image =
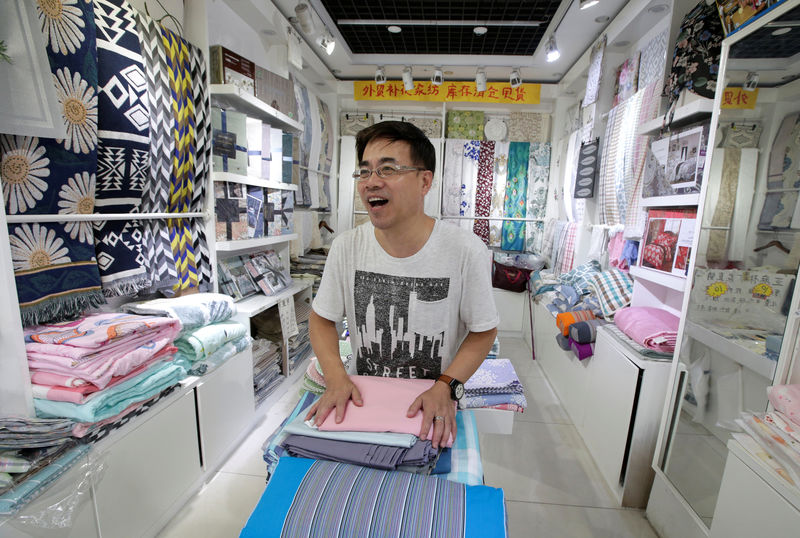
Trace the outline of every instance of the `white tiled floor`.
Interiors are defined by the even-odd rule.
[[[537,364],[531,360],[531,351],[522,339],[502,338],[501,356],[511,358],[526,391],[529,408],[515,419],[513,435],[481,435],[481,447],[486,485],[504,488],[507,508],[510,538],[653,538],[657,536],[640,510],[618,508],[580,437]],[[205,537],[236,537],[264,489],[265,465],[261,457],[261,444],[292,408],[298,391],[293,387],[270,411],[263,421],[243,443],[211,481],[183,509],[160,534],[162,538]]]

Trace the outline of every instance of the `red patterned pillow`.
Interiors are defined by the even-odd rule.
[[[672,232],[660,232],[656,237],[652,244],[663,246],[672,249],[676,246],[678,238],[676,234]]]
[[[665,258],[665,249],[663,246],[655,244],[649,244],[644,247],[643,260],[649,265],[656,268],[661,269],[663,263]]]

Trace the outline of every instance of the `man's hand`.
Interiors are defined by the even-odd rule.
[[[431,439],[432,447],[437,448],[441,445],[446,445],[451,435],[454,440],[457,432],[455,413],[455,406],[450,394],[450,387],[444,383],[436,381],[432,387],[418,396],[408,409],[407,416],[413,418],[421,409],[423,413],[422,426],[419,435],[420,440],[425,440],[433,423],[433,433]]]
[[[335,423],[341,423],[345,415],[346,408],[348,401],[352,400],[354,404],[359,407],[363,405],[363,401],[359,391],[349,378],[346,375],[339,380],[333,383],[326,382],[327,386],[326,390],[321,397],[310,409],[304,420],[309,420],[315,416],[314,424],[318,426],[325,420],[330,412],[335,408]]]

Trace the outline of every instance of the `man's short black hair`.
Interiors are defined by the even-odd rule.
[[[433,145],[421,129],[409,122],[395,121],[383,121],[359,131],[356,137],[357,162],[361,162],[365,148],[371,141],[381,139],[390,142],[403,141],[409,144],[411,157],[415,166],[422,166],[426,169],[434,172],[436,163],[435,152]]]

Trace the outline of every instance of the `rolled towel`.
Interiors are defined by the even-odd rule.
[[[569,336],[573,341],[584,344],[593,343],[596,339],[596,328],[606,324],[605,320],[595,319],[573,323],[569,328]]]
[[[563,350],[568,351],[570,350],[570,341],[569,337],[563,335],[559,333],[559,334],[556,335],[556,340],[558,344]]]
[[[597,318],[591,310],[579,310],[577,311],[565,312],[561,313],[556,316],[556,323],[561,332],[565,336],[569,336],[569,328],[571,324],[581,321],[584,321]]]
[[[590,343],[580,343],[570,339],[570,345],[573,352],[579,360],[584,360],[584,359],[592,356],[594,351],[594,344]]]

